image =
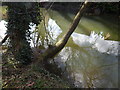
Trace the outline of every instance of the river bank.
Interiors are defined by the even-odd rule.
[[[12,56],[8,55],[8,52],[6,55],[6,52],[1,52],[2,57],[1,55],[0,61],[2,58],[2,88],[69,88],[70,86],[67,82],[63,80],[58,76],[54,74],[50,73],[45,68],[41,66],[41,63],[36,62],[29,64],[31,65],[25,66],[19,66],[19,64],[15,64],[17,63],[12,59],[11,60]],[[2,16],[1,17],[2,20],[7,20],[6,14],[7,10],[6,12],[6,6],[2,7],[1,5],[0,7],[0,12]],[[4,49],[7,49],[7,47],[2,47],[2,51]],[[10,57],[6,59],[7,56],[8,56]],[[4,35],[4,32],[3,33]]]
[[[32,88],[68,88],[71,86],[68,84],[69,83],[65,81],[58,76],[54,74],[50,73],[43,67],[42,68],[42,64],[38,63],[38,60],[37,62],[35,61],[30,64],[31,65],[25,66],[17,64],[16,63],[14,60],[6,60],[6,55],[8,54],[3,53],[2,58],[2,88],[29,88],[29,89]],[[10,57],[9,59],[11,59]]]

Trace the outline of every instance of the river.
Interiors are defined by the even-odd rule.
[[[82,88],[88,87],[101,88],[106,88],[110,87],[111,88],[118,87],[118,49],[120,48],[119,41],[108,40],[104,40],[104,38],[101,34],[99,35],[92,31],[90,35],[91,36],[88,36],[84,34],[75,33],[75,31],[71,36],[71,38],[68,43],[63,49],[53,60],[58,66],[58,68],[61,68],[63,72],[62,75],[67,78],[67,80],[73,84],[77,87],[84,87]],[[48,25],[53,24],[51,25],[56,25],[54,20],[52,24],[52,19],[50,19],[50,24],[48,21]],[[53,30],[53,34],[55,34],[54,30],[59,30],[60,27],[54,29],[50,31],[52,32]],[[56,35],[58,34],[57,32]],[[60,32],[62,31],[58,31]],[[54,37],[53,38],[54,40]]]
[[[58,68],[61,68],[63,72],[63,77],[64,75],[67,79],[69,81],[77,87],[81,87],[83,88],[87,87],[102,88],[115,88],[119,86],[118,83],[118,60],[120,44],[119,45],[120,42],[115,40],[119,40],[118,35],[119,31],[118,30],[118,20],[117,20],[113,18],[111,19],[111,16],[103,17],[105,18],[98,16],[83,16],[78,26],[75,31],[71,36],[67,44],[58,55],[54,58],[54,62],[58,65]],[[60,12],[54,11],[50,10],[52,11],[49,11],[49,15],[53,20],[53,21],[55,28],[58,24],[58,29],[54,28],[56,29],[51,30],[51,32],[56,33],[54,31],[58,30],[57,36],[60,32],[60,34],[58,37],[58,39],[62,38],[62,36],[66,33],[70,26],[70,23],[72,23],[72,20],[74,16],[73,14]],[[108,40],[104,40],[104,38],[107,33],[111,34],[110,35],[110,38],[109,36]],[[52,20],[50,19],[49,19],[48,23],[51,27]],[[110,19],[112,20],[110,22],[109,18]]]

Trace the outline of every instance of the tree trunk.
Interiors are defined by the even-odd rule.
[[[68,31],[63,37],[62,39],[55,44],[56,45],[52,47],[47,49],[42,56],[43,56],[43,60],[45,60],[45,61],[49,58],[53,58],[58,52],[62,50],[68,41],[71,35],[75,30],[77,26],[78,25],[80,20],[83,15],[89,4],[86,0],[78,12],[73,21],[72,25],[69,26],[71,26]]]

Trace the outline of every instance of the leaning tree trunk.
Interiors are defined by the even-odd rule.
[[[55,46],[52,47],[47,49],[43,55],[41,56],[43,56],[43,60],[45,60],[45,61],[49,58],[53,58],[58,52],[62,50],[68,41],[71,35],[75,30],[80,20],[83,15],[89,4],[86,0],[84,3],[75,17],[71,26],[68,31],[61,40],[56,43]]]

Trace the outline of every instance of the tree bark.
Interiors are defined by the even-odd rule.
[[[71,35],[75,30],[77,26],[78,25],[80,20],[83,15],[89,4],[86,0],[78,12],[73,21],[73,23],[69,26],[71,26],[68,31],[63,37],[62,39],[55,44],[56,45],[51,48],[49,48],[44,52],[43,56],[42,54],[44,60],[47,60],[49,58],[53,58],[56,54],[62,50],[68,41]]]

